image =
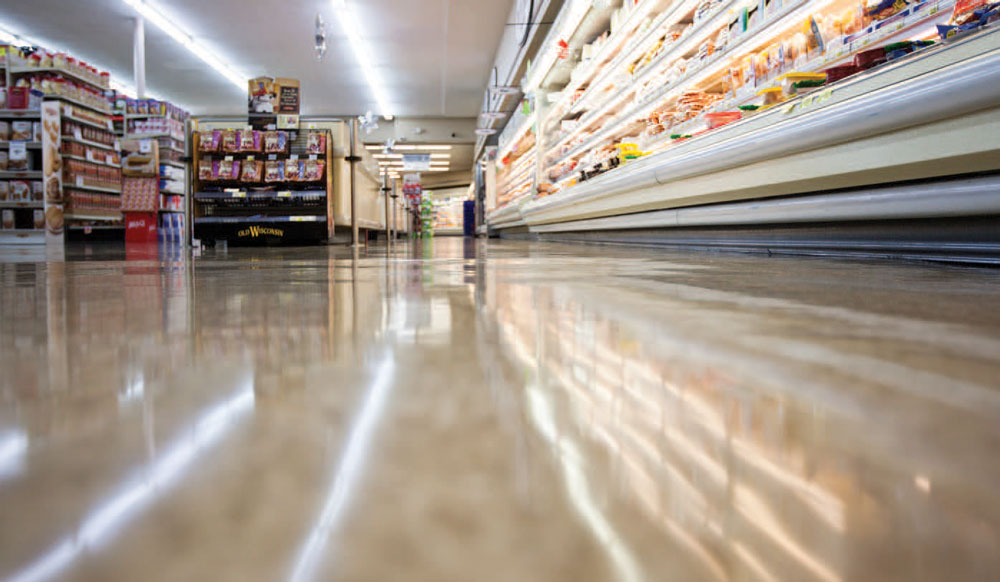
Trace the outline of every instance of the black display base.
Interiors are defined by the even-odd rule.
[[[265,221],[254,221],[253,219],[239,222],[225,222],[202,224],[195,224],[194,236],[204,244],[212,246],[218,241],[225,241],[228,246],[266,246],[324,244],[327,240],[327,227],[325,222]]]

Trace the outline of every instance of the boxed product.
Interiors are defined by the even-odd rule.
[[[264,151],[270,153],[280,153],[285,151],[287,146],[287,134],[282,131],[268,131],[264,133],[263,141],[264,145]]]
[[[36,121],[32,123],[32,141],[37,142],[42,142],[42,125],[40,121]]]
[[[25,202],[30,200],[31,196],[30,192],[31,192],[30,186],[28,182],[23,180],[13,180],[9,182],[10,195],[9,193],[9,199],[14,202]]]
[[[0,120],[0,141],[8,141],[10,138],[10,124],[6,121]]]
[[[10,141],[31,141],[33,136],[32,121],[14,121],[10,123],[11,130],[10,133]]]
[[[238,132],[239,140],[239,150],[243,152],[257,152],[261,151],[261,136],[259,131],[255,130],[242,130]]]
[[[238,152],[240,148],[237,131],[232,129],[227,129],[221,131],[221,150],[224,152]]]
[[[33,211],[33,222],[34,228],[40,230],[44,228],[45,224],[45,212],[41,209],[37,209]]]
[[[5,181],[0,181],[0,202],[4,202],[9,201],[9,182]]]
[[[302,171],[302,181],[317,181],[322,179],[324,167],[325,163],[317,160],[306,160],[304,163],[304,167]]]
[[[324,154],[326,150],[326,137],[325,133],[319,132],[309,132],[307,135],[307,143],[306,145],[308,154]]]
[[[42,201],[44,192],[43,182],[39,180],[35,180],[30,183],[31,189],[31,201]]]
[[[155,140],[145,139],[125,139],[121,141],[122,158],[122,173],[129,175],[149,175],[157,173],[157,144]]]
[[[199,151],[208,152],[214,152],[219,151],[221,141],[222,131],[217,129],[210,132],[201,134],[199,142]]]
[[[6,209],[2,211],[2,228],[6,230],[10,230],[15,228],[15,224],[14,211],[10,209]]]
[[[0,153],[0,171],[8,171],[8,154],[6,150],[2,150]]]
[[[263,175],[263,162],[251,159],[247,159],[242,165],[240,180],[244,182],[258,182],[262,181]]]
[[[290,159],[285,161],[284,166],[285,181],[299,181],[301,176],[300,165],[301,161]]]
[[[199,161],[198,170],[198,179],[202,181],[214,180],[213,165],[211,158],[203,158]]]
[[[220,162],[216,162],[218,170],[217,171],[216,178],[220,180],[234,180],[238,179],[240,170],[240,162],[235,160],[224,160]]]
[[[264,182],[277,182],[284,181],[285,177],[284,178],[285,163],[282,161],[267,161],[264,165]]]

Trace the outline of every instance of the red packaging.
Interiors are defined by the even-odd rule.
[[[860,69],[865,70],[886,62],[886,53],[884,47],[878,47],[855,54],[854,65]]]
[[[27,87],[10,87],[8,91],[7,108],[12,109],[27,109],[29,103],[30,89]]]
[[[853,64],[845,64],[826,69],[824,72],[827,76],[827,82],[830,83],[837,81],[855,74],[862,71],[861,68]]]
[[[713,129],[741,119],[741,113],[738,111],[727,111],[723,112],[714,112],[705,114],[705,118],[708,123],[708,128]]]

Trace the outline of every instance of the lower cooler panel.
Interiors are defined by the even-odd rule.
[[[762,253],[942,261],[1000,265],[1000,215],[988,216],[928,219],[767,225],[611,230],[546,233],[514,232],[502,232],[501,237],[555,241],[637,245]]]

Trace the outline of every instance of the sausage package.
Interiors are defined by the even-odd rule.
[[[264,165],[264,182],[277,182],[284,181],[284,175],[285,163],[282,161],[267,161]]]
[[[240,178],[242,182],[258,182],[262,181],[263,173],[263,162],[252,160],[245,160],[242,165]]]

